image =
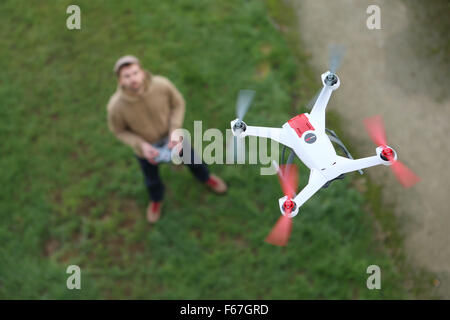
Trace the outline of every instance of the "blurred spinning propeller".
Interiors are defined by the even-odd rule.
[[[369,134],[374,143],[378,146],[383,147],[382,154],[387,160],[391,162],[391,166],[390,167],[398,181],[406,188],[410,187],[420,181],[420,178],[402,162],[398,160],[395,160],[395,156],[393,150],[387,146],[387,142],[384,125],[382,117],[380,115],[364,119],[364,123]]]
[[[298,186],[298,167],[294,164],[287,164],[279,166],[277,170],[281,187],[284,193],[287,198],[283,205],[285,214],[280,217],[268,236],[264,239],[268,243],[279,246],[285,246],[289,239],[292,229],[292,219],[290,215],[293,209],[295,211],[295,204],[292,200],[295,196],[295,192]]]

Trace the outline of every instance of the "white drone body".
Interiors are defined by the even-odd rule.
[[[256,136],[272,139],[292,149],[300,160],[310,169],[309,182],[293,199],[294,209],[287,211],[290,217],[296,216],[301,206],[329,181],[334,179],[345,173],[359,170],[378,165],[392,165],[385,155],[389,153],[396,161],[396,152],[388,146],[375,148],[376,155],[359,159],[350,159],[338,155],[330,139],[325,130],[325,113],[326,107],[333,91],[339,87],[340,81],[337,75],[328,71],[321,75],[323,86],[317,99],[309,113],[300,114],[287,121],[281,128],[249,126],[240,119],[231,120],[231,128],[234,136],[241,138],[248,136]],[[287,195],[279,199],[280,212],[285,215],[285,204]]]

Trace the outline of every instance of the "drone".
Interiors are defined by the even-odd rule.
[[[340,85],[340,80],[336,73],[342,54],[338,53],[341,57],[331,56],[329,70],[322,74],[321,78],[323,86],[310,104],[312,105],[310,112],[298,114],[283,124],[281,128],[254,126],[247,125],[243,120],[244,116],[248,109],[255,92],[251,90],[240,90],[237,102],[237,118],[231,122],[231,129],[235,139],[241,139],[247,136],[254,136],[272,139],[292,150],[287,164],[278,165],[274,160],[273,164],[277,171],[284,196],[278,200],[281,216],[265,241],[274,245],[283,246],[287,244],[292,228],[292,220],[298,213],[301,206],[317,192],[322,188],[327,188],[332,181],[344,178],[344,174],[358,170],[362,175],[362,169],[380,165],[389,166],[401,184],[405,187],[409,187],[417,183],[419,179],[408,167],[398,160],[396,151],[387,143],[382,116],[374,116],[364,120],[365,127],[376,146],[375,155],[358,159],[354,159],[334,132],[325,127],[325,111],[333,91],[337,90]],[[301,191],[296,194],[298,182],[298,169],[292,162],[296,155],[310,171],[308,183]],[[347,157],[341,156],[337,154],[332,142],[339,145]]]

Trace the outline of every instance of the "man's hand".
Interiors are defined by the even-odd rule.
[[[173,132],[169,135],[170,139],[170,140],[168,144],[168,148],[171,149],[178,145],[179,144],[183,141],[183,136],[179,135],[181,134],[175,134],[177,133]]]
[[[155,165],[158,163],[153,159],[159,155],[159,154],[158,150],[150,144],[146,142],[143,142],[141,145],[141,149],[145,158],[151,163]]]
[[[171,149],[175,147],[176,146],[182,142],[180,141],[175,141],[173,140],[168,143],[168,148]]]

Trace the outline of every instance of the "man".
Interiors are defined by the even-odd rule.
[[[114,67],[118,81],[118,88],[107,104],[108,124],[110,129],[118,139],[132,148],[140,164],[151,200],[146,213],[148,222],[155,223],[161,216],[161,206],[164,194],[164,187],[158,172],[158,164],[155,160],[158,155],[158,151],[154,146],[161,145],[169,139],[168,145],[169,149],[179,146],[180,141],[171,139],[173,131],[181,127],[183,123],[185,110],[185,102],[182,95],[172,83],[165,77],[154,75],[142,68],[140,62],[136,57],[129,55],[119,58]],[[197,164],[193,161],[187,164],[195,177],[213,191],[219,194],[226,193],[227,185],[218,177],[209,173],[207,166],[203,163]],[[193,149],[189,146],[192,160],[195,155]]]

